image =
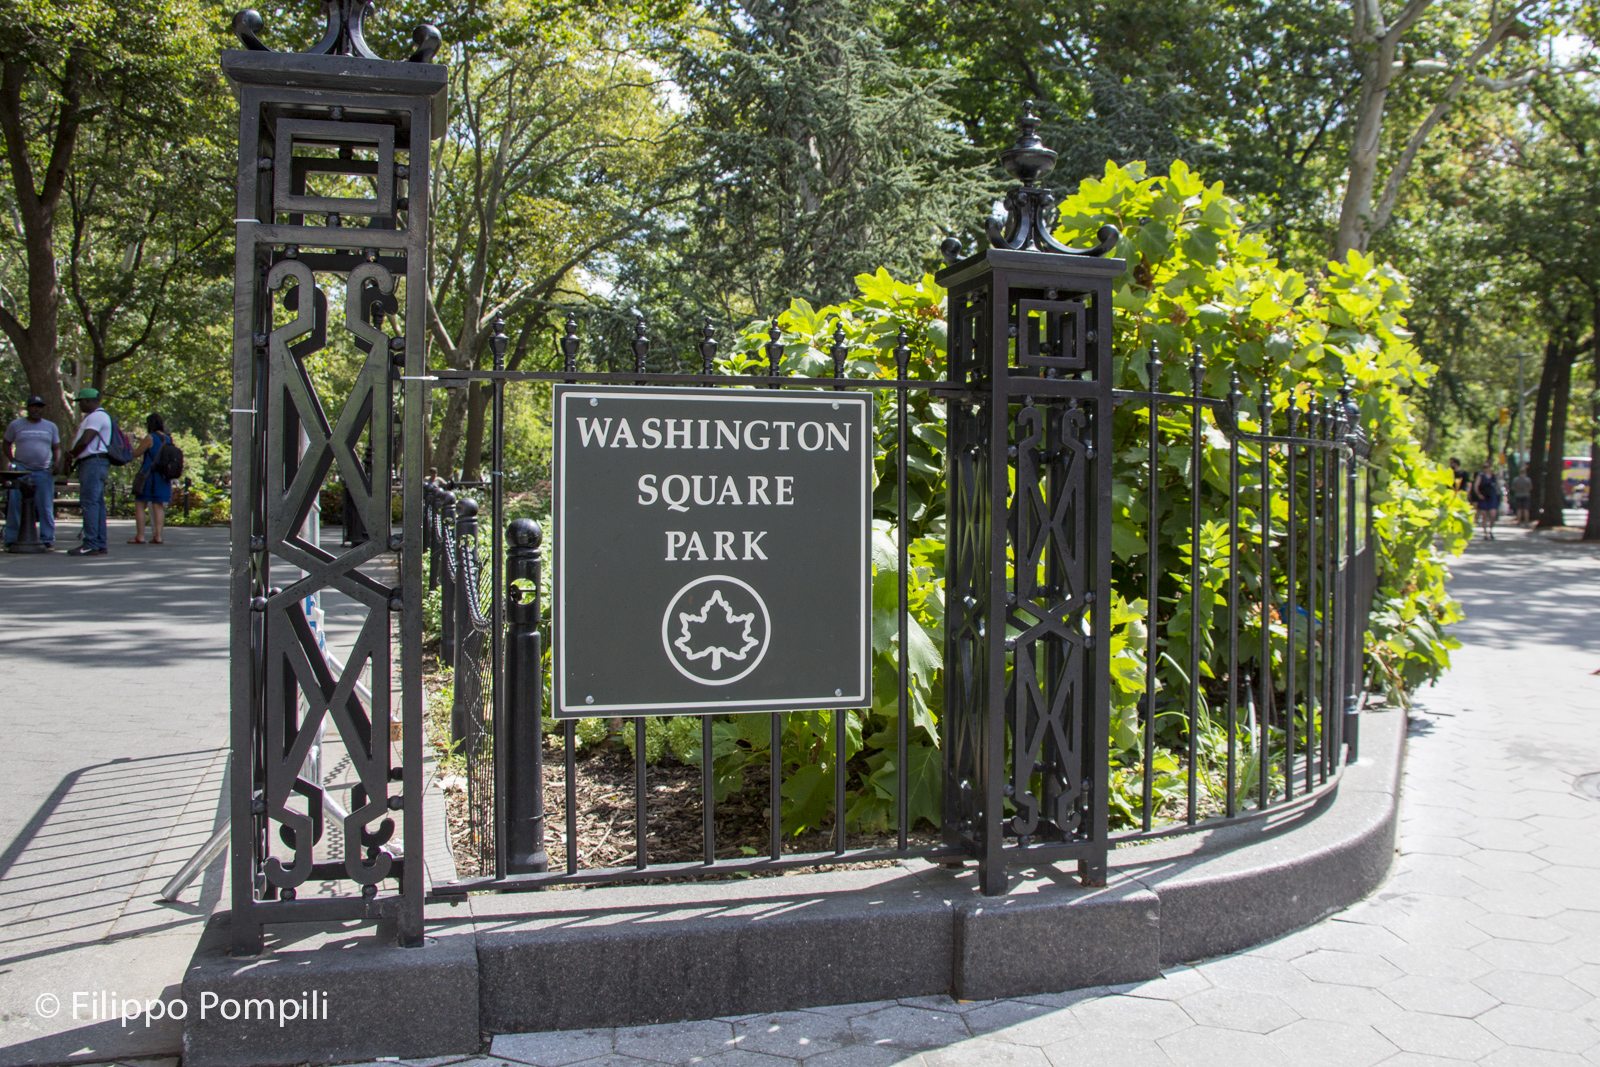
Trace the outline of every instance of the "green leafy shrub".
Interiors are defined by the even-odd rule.
[[[1219,184],[1207,186],[1178,161],[1165,176],[1147,177],[1141,164],[1111,166],[1061,203],[1060,240],[1084,246],[1107,221],[1123,230],[1117,254],[1127,265],[1115,288],[1114,381],[1120,388],[1145,388],[1152,351],[1165,354],[1159,387],[1168,392],[1189,392],[1189,354],[1202,358],[1204,396],[1223,398],[1238,375],[1244,426],[1251,430],[1263,388],[1281,418],[1292,394],[1303,411],[1312,398],[1333,401],[1348,375],[1372,446],[1370,472],[1378,557],[1378,589],[1365,642],[1372,675],[1397,698],[1439,676],[1455,643],[1442,628],[1461,614],[1445,590],[1445,557],[1460,551],[1471,532],[1465,507],[1450,489],[1449,475],[1423,456],[1406,392],[1425,385],[1434,372],[1411,344],[1402,316],[1410,300],[1404,278],[1372,257],[1353,253],[1317,281],[1280,267]],[[1184,717],[1173,706],[1188,689],[1190,481],[1197,461],[1203,488],[1199,571],[1202,805],[1214,809],[1225,792],[1226,733],[1212,711],[1226,671],[1228,446],[1208,414],[1203,453],[1191,456],[1187,411],[1162,411],[1157,469],[1162,511],[1152,518],[1145,510],[1147,411],[1129,405],[1118,414],[1115,439],[1113,663],[1113,817],[1120,825],[1137,822],[1143,805],[1139,705],[1145,686],[1146,531],[1156,529],[1163,547],[1157,611],[1164,651],[1157,669],[1156,805],[1172,815],[1186,790],[1179,752],[1187,753]],[[924,394],[908,402],[912,579],[912,816],[938,822],[944,507],[942,410]],[[829,377],[836,330],[850,349],[847,377],[894,377],[896,339],[905,331],[911,378],[943,377],[944,293],[930,275],[908,284],[880,272],[858,277],[858,298],[819,310],[798,299],[779,317],[785,374]],[[898,663],[894,541],[897,404],[892,390],[878,394],[874,626],[874,707],[847,713],[849,826],[877,831],[893,825]],[[1259,451],[1241,448],[1241,670],[1257,667],[1262,623],[1269,627],[1275,677],[1281,681],[1287,634],[1281,612],[1286,504],[1280,491],[1272,504],[1277,587],[1264,597],[1259,568]],[[796,712],[783,735],[785,831],[813,828],[828,817],[835,774],[828,712]],[[714,751],[719,797],[740,788],[744,766],[767,759],[768,727],[760,716],[718,722]],[[724,362],[728,372],[758,372],[766,366],[766,323],[747,329]],[[1235,785],[1242,799],[1258,788],[1260,759],[1242,722]],[[1269,750],[1314,727],[1303,715],[1269,728]],[[1271,453],[1276,485],[1282,486],[1284,456]]]

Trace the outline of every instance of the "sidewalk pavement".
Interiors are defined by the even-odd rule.
[[[1452,587],[1468,608],[1453,671],[1414,708],[1399,855],[1391,880],[1370,899],[1318,925],[1247,952],[1173,969],[1157,982],[984,1003],[959,1003],[939,997],[638,1028],[497,1036],[487,1057],[459,1057],[460,1062],[546,1067],[702,1063],[733,1067],[923,1065],[1313,1065],[1413,1067],[1474,1062],[1519,1067],[1600,1066],[1600,799],[1584,795],[1575,779],[1600,770],[1600,556],[1593,545],[1551,543],[1503,529],[1497,542],[1474,544]],[[114,988],[122,995],[172,996],[203,914],[221,891],[220,867],[208,872],[200,905],[156,906],[153,894],[216,822],[225,713],[225,532],[175,530],[165,559],[133,545],[102,560],[0,556],[1,775],[18,799],[0,817],[0,1062],[124,1060],[176,1052],[172,1031],[128,1032],[108,1022],[50,1020],[35,1015],[38,994]],[[91,597],[80,582],[89,573],[101,577]]]
[[[1317,925],[1250,951],[1169,970],[1160,981],[976,1004],[934,997],[655,1026],[497,1036],[489,1058],[460,1057],[476,1065],[619,1067],[688,1063],[722,1067],[880,1067],[1069,1067],[1208,1067],[1428,1067],[1472,1063],[1503,1067],[1595,1067],[1600,1061],[1600,796],[1582,795],[1574,780],[1600,768],[1600,547],[1557,542],[1502,527],[1493,543],[1477,542],[1456,566],[1453,589],[1469,615],[1453,632],[1464,642],[1445,681],[1422,694],[1412,712],[1399,855],[1388,883],[1371,898]]]
[[[227,530],[218,528],[167,528],[165,545],[125,545],[132,522],[111,522],[109,556],[0,555],[0,774],[7,802],[0,806],[0,1065],[177,1054],[182,1037],[177,1025],[125,1028],[94,1016],[87,996],[80,997],[75,1021],[73,993],[145,998],[174,997],[203,922],[222,891],[221,861],[175,905],[155,903],[161,886],[219,825],[227,740]]]

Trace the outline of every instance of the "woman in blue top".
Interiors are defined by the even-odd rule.
[[[156,470],[155,465],[163,446],[172,440],[165,430],[164,422],[158,414],[152,413],[146,419],[147,434],[134,449],[132,457],[143,460],[136,479],[143,478],[135,493],[136,536],[127,543],[144,545],[145,505],[149,505],[152,536],[150,543],[163,544],[165,506],[171,501],[172,489],[170,481]]]

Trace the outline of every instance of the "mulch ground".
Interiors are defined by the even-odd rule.
[[[614,742],[611,748],[596,746],[580,753],[575,761],[576,850],[579,869],[632,868],[637,860],[637,813],[634,759],[626,748]],[[704,833],[700,767],[668,760],[648,766],[646,774],[646,859],[651,864],[704,862]],[[714,806],[715,855],[719,860],[770,855],[769,776],[766,765],[746,767],[744,788]],[[439,780],[445,788],[446,814],[458,878],[492,874],[492,848],[475,834],[464,759],[449,758]],[[544,753],[546,826],[545,843],[551,872],[565,869],[568,856],[564,752],[560,735],[546,735]],[[448,748],[449,708],[435,697],[449,677],[432,670],[424,675],[429,704],[428,736],[442,757]],[[835,846],[831,826],[782,839],[783,854],[828,852]],[[851,849],[896,846],[896,833],[877,834],[846,833],[846,844]],[[937,835],[925,827],[909,836],[913,847],[938,844]],[[808,871],[890,864],[881,862],[807,867]],[[493,807],[485,780],[480,805]],[[779,876],[792,871],[751,872],[751,876]]]

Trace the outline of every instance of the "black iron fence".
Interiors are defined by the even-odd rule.
[[[1123,452],[1136,440],[1145,460],[1114,473],[1144,503],[1143,550],[1116,561],[1104,552],[1105,588],[1141,623],[1142,637],[1116,649],[1133,671],[1136,690],[1107,711],[1135,729],[1133,744],[1116,746],[1114,728],[1100,734],[1106,778],[1096,791],[1093,717],[1039,709],[1086,696],[1084,681],[1063,678],[1072,645],[1088,652],[1115,639],[1115,626],[1070,626],[1036,605],[1029,619],[1016,606],[1067,596],[1072,581],[1051,537],[1078,537],[1070,551],[1082,554],[1112,486],[1097,497],[1061,474],[1073,451],[1061,428],[1075,421],[1098,433],[1093,405],[1070,400],[1052,407],[1027,395],[1005,407],[1016,444],[1002,452],[1006,603],[1004,699],[982,710],[982,725],[1002,736],[995,805],[1003,814],[1004,867],[1051,862],[1093,832],[1092,799],[1118,804],[1124,823],[1093,842],[1100,845],[1253,817],[1322,795],[1354,753],[1363,677],[1362,643],[1376,576],[1362,432],[1350,388],[1274,411],[1268,391],[1252,402],[1241,394],[1236,374],[1222,397],[1205,395],[1206,371],[1197,358],[1186,367],[1189,391],[1113,390],[1107,433]],[[455,667],[450,739],[465,760],[469,814],[456,853],[476,858],[477,874],[433,888],[439,897],[478,889],[697,877],[919,857],[951,864],[977,858],[957,794],[973,794],[949,695],[941,724],[946,824],[913,833],[908,783],[911,688],[906,656],[898,657],[893,833],[853,845],[847,832],[847,773],[834,773],[830,847],[799,849],[783,838],[783,736],[787,711],[767,715],[766,841],[732,856],[719,838],[712,752],[718,716],[700,716],[700,856],[662,863],[651,856],[651,775],[644,716],[622,723],[632,734],[632,862],[589,864],[580,855],[579,723],[545,721],[545,623],[541,609],[541,529],[527,518],[478,534],[479,495],[503,513],[499,476],[473,486],[432,480],[424,487],[429,573],[439,579],[441,658]],[[937,398],[960,418],[995,402],[968,381],[908,379],[904,334],[886,378],[845,378],[854,351],[836,351],[834,378],[782,375],[783,342],[774,335],[761,373],[717,373],[708,356],[699,374],[649,372],[643,350],[632,373],[579,369],[569,323],[566,368],[552,372],[438,372],[440,387],[490,381],[501,413],[505,388],[529,381],[868,390],[886,394],[877,428],[895,493],[898,648],[910,644],[907,404],[917,394]],[[958,606],[946,603],[945,692],[959,685]],[[1194,456],[1182,485],[1163,484],[1164,458],[1176,447]],[[830,719],[833,768],[848,768],[845,714]],[[1077,750],[1085,787],[1065,800],[1064,750]],[[484,586],[483,541],[506,575]],[[959,475],[951,476],[948,522],[959,526]],[[950,470],[959,463],[960,425],[948,424]],[[491,436],[491,471],[503,470],[503,439]],[[1181,533],[1151,520],[1164,509],[1181,520]],[[1166,368],[1154,357],[1144,369],[1158,387]],[[947,558],[946,600],[961,580]],[[1228,517],[1220,530],[1202,520],[1219,509]],[[549,865],[547,834],[565,858]],[[1078,578],[1078,597],[1092,605],[1089,583]]]

